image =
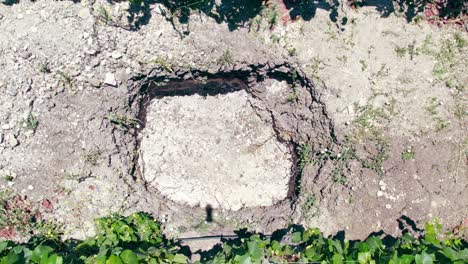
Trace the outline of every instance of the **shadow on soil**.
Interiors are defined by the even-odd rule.
[[[430,19],[453,19],[467,14],[468,4],[465,0],[436,0],[438,1],[430,0],[349,0],[348,2],[350,6],[356,9],[357,8],[368,6],[374,6],[379,13],[384,17],[388,17],[391,13],[398,13],[403,15],[408,23],[413,21],[418,15],[424,16]]]
[[[279,15],[277,8],[278,3],[283,4],[292,20],[300,18],[308,21],[315,17],[316,9],[323,9],[330,12],[330,20],[337,23],[340,3],[339,0],[279,0],[278,2],[265,0],[223,0],[219,1],[213,0],[134,0],[130,2],[130,6],[128,20],[133,26],[132,30],[137,30],[142,26],[147,24],[151,18],[151,5],[156,4],[160,4],[164,6],[164,10],[159,11],[173,26],[178,31],[180,31],[176,25],[186,25],[185,29],[180,33],[187,36],[190,32],[188,28],[190,21],[190,15],[195,14],[203,14],[214,19],[218,23],[226,23],[230,31],[243,27],[252,19],[261,13],[264,8],[273,7],[275,15]],[[108,0],[110,3],[115,2],[112,0]],[[347,21],[340,21],[343,24]]]
[[[204,14],[214,19],[218,23],[226,23],[231,31],[243,26],[251,19],[260,13],[263,7],[263,0],[224,0],[217,5],[215,0],[134,0],[130,1],[129,18],[129,22],[135,26],[131,30],[137,30],[142,26],[147,24],[151,18],[151,5],[156,4],[161,4],[166,8],[160,12],[171,23],[176,30],[176,24],[188,25],[190,15],[194,13]],[[190,33],[188,29],[180,32],[187,36]],[[115,2],[111,0],[108,2]]]
[[[340,4],[338,0],[283,0],[284,4],[288,11],[289,11],[289,15],[292,20],[295,20],[301,18],[304,20],[309,21],[315,17],[317,9],[322,9],[330,12],[329,18],[333,22],[338,22],[338,16],[339,8]],[[341,22],[345,24],[345,21]]]
[[[276,1],[262,0],[148,0],[130,0],[129,22],[133,25],[132,30],[137,30],[142,26],[148,23],[151,17],[151,5],[160,4],[165,7],[159,11],[173,26],[181,35],[189,35],[190,14],[203,14],[214,19],[218,23],[227,23],[228,27],[232,31],[244,26],[255,17],[261,13],[264,8],[273,7],[274,13],[279,16],[278,5],[284,7],[291,20],[302,19],[308,21],[315,17],[318,8],[329,12],[330,21],[346,25],[348,19],[345,14],[339,14],[348,6],[355,9],[366,6],[375,7],[382,17],[387,17],[393,13],[402,14],[409,23],[419,15],[429,18],[437,17],[441,19],[449,19],[467,15],[468,4],[463,0],[368,0],[280,0]],[[177,25],[186,25],[181,32]],[[115,0],[107,0],[111,3]],[[341,21],[338,21],[341,16]]]

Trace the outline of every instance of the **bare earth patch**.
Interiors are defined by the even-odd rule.
[[[291,173],[291,156],[286,146],[278,141],[272,126],[261,120],[249,102],[249,95],[243,90],[227,94],[203,97],[199,95],[168,97],[154,100],[148,110],[146,128],[142,131],[143,137],[141,144],[141,161],[145,180],[155,187],[165,196],[174,201],[192,205],[210,206],[218,208],[237,210],[243,207],[266,206],[286,198],[288,191],[288,184]]]

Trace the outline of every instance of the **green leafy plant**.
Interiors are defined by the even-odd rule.
[[[201,263],[357,263],[361,264],[380,263],[396,264],[401,263],[465,263],[468,259],[468,250],[466,246],[466,241],[452,237],[444,239],[440,237],[441,229],[437,222],[433,222],[426,225],[426,235],[418,240],[407,233],[393,242],[386,243],[379,236],[371,236],[363,241],[347,241],[343,239],[325,237],[317,228],[306,229],[296,226],[290,228],[285,236],[278,238],[266,238],[256,234],[247,234],[236,242],[226,241],[223,245],[221,250],[214,257],[201,259]],[[291,241],[283,244],[281,240]]]
[[[410,149],[407,149],[403,151],[401,155],[402,156],[402,160],[406,161],[410,160],[414,160],[416,157],[416,153]]]
[[[269,238],[262,235],[239,230],[237,239],[223,240],[223,244],[215,250],[209,250],[210,254],[202,254],[198,263],[216,264],[221,263],[345,263],[349,262],[362,264],[375,263],[451,263],[462,264],[468,261],[468,243],[458,235],[442,232],[442,226],[436,221],[425,224],[425,234],[417,239],[406,232],[402,237],[384,241],[380,236],[371,236],[363,241],[348,241],[342,238],[325,237],[317,228],[307,229],[294,225]],[[177,263],[189,263],[190,252],[183,250],[179,241],[167,239],[163,234],[161,225],[146,213],[137,213],[127,216],[113,215],[96,220],[97,235],[82,241],[64,241],[43,237],[33,237],[27,243],[19,244],[9,241],[0,242],[0,264],[10,264],[30,263],[35,264],[56,264],[67,263],[92,264]]]
[[[149,215],[142,213],[137,213],[126,217],[117,215],[101,218],[96,220],[97,235],[93,237],[78,243],[73,241],[63,242],[45,237],[34,237],[26,244],[19,245],[9,241],[0,242],[0,263],[4,264],[28,263],[47,264],[76,263],[130,264],[137,263],[188,263],[187,257],[179,252],[180,248],[176,242],[167,239],[163,236],[160,224],[154,220]]]

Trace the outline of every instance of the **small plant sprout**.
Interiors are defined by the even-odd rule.
[[[297,51],[296,48],[292,47],[291,47],[287,49],[288,53],[289,56],[293,56],[297,55]]]
[[[405,57],[407,50],[407,48],[396,46],[395,49],[395,51],[398,57],[402,58]]]
[[[364,71],[368,68],[368,65],[366,61],[365,60],[361,60],[359,61],[361,65],[361,70]]]
[[[414,160],[416,158],[416,154],[411,148],[411,147],[407,149],[402,152],[401,157],[402,155],[402,160],[406,161],[410,160]]]
[[[312,163],[313,161],[311,155],[312,150],[310,145],[308,144],[303,144],[300,146],[299,155],[299,166],[301,170],[308,164]]]
[[[73,83],[73,80],[71,76],[66,73],[61,71],[57,71],[57,74],[61,83],[66,86],[71,87]]]
[[[33,134],[36,130],[39,124],[38,118],[34,115],[32,113],[28,113],[28,114],[21,122],[22,127],[23,127],[27,130],[29,130],[33,132]]]
[[[271,34],[270,38],[273,44],[274,43],[279,43],[281,39],[281,38],[278,34],[274,33],[272,34]]]
[[[225,50],[221,56],[217,59],[216,63],[221,66],[233,65],[234,63],[234,59],[232,54],[230,50],[228,49],[226,50]]]
[[[301,209],[302,215],[308,219],[318,216],[320,213],[320,211],[318,207],[318,201],[315,195],[310,195],[310,194],[306,196],[302,205],[301,204]]]
[[[298,96],[295,90],[294,90],[288,95],[287,100],[287,101],[291,103],[291,102],[295,102],[298,98]]]
[[[268,18],[269,28],[272,29],[276,26],[278,22],[279,14],[277,9],[277,5],[275,4],[272,8],[268,10],[267,14]]]
[[[139,127],[141,122],[137,119],[120,115],[113,113],[109,113],[106,118],[110,121],[111,124],[115,125],[120,129],[125,132],[126,132],[131,128],[137,128]]]
[[[162,56],[158,56],[150,61],[150,64],[155,64],[159,66],[165,70],[169,72],[173,72],[173,68],[171,64],[168,59]]]
[[[48,61],[45,61],[40,63],[39,62],[38,69],[41,73],[51,73],[51,69],[50,68],[49,63]]]
[[[5,181],[10,182],[14,180],[14,177],[10,175],[5,175],[7,176],[4,176]]]
[[[98,161],[100,160],[102,155],[102,151],[99,149],[95,149],[97,150],[93,150],[89,151],[85,154],[82,157],[85,162],[88,163],[93,166],[97,166],[98,165]]]
[[[99,20],[105,24],[108,24],[112,19],[110,12],[108,10],[105,6],[101,5],[100,5],[95,9],[95,13],[98,19]]]

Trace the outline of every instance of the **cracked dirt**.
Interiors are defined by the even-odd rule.
[[[79,3],[41,0],[0,6],[0,182],[3,190],[8,189],[34,202],[49,201],[46,217],[56,222],[68,237],[80,238],[92,234],[93,219],[114,212],[127,214],[137,211],[148,211],[163,222],[167,233],[179,237],[226,234],[243,227],[267,233],[284,227],[292,222],[321,229],[331,235],[344,230],[348,239],[362,238],[381,230],[394,236],[401,233],[398,218],[409,217],[420,227],[429,219],[438,218],[446,228],[452,228],[468,217],[466,159],[466,111],[467,58],[466,31],[457,27],[437,27],[422,23],[410,23],[394,14],[384,18],[372,7],[349,11],[347,26],[338,28],[329,20],[329,11],[318,9],[310,21],[299,20],[270,28],[263,19],[257,27],[232,27],[226,23],[220,23],[202,13],[190,15],[189,25],[167,20],[164,5],[155,3],[148,10],[151,18],[134,31],[118,24],[125,18],[125,3],[111,3],[96,1]],[[270,205],[240,208],[236,211],[221,208],[213,210],[213,221],[206,221],[206,209],[171,200],[144,180],[138,161],[142,150],[139,137],[150,120],[147,105],[155,98],[179,92],[183,95],[185,87],[194,86],[207,97],[216,89],[231,89],[219,85],[219,80],[240,79],[236,90],[244,90],[253,98],[251,105],[274,132],[278,140],[290,147],[293,168],[289,179],[287,198]],[[100,6],[111,9],[112,23],[105,24],[97,12]],[[158,126],[160,133],[174,134]],[[274,177],[284,179],[280,173]]]

